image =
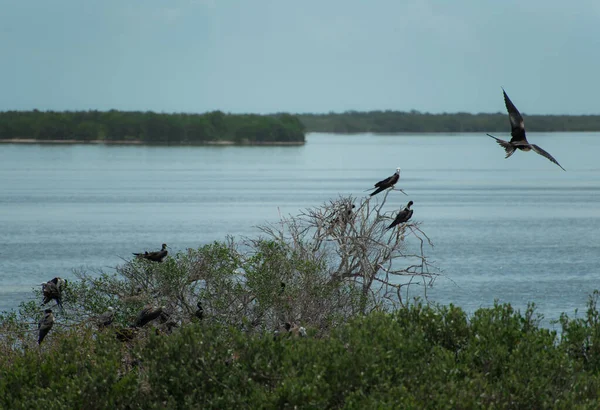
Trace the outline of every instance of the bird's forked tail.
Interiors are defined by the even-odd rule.
[[[515,151],[515,147],[511,144],[508,142],[501,139],[495,137],[489,134],[486,134],[489,136],[495,139],[498,144],[503,147],[506,153],[505,159],[510,157]]]

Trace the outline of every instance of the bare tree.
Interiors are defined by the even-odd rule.
[[[358,199],[351,197],[342,197],[316,208],[307,209],[298,216],[282,217],[279,223],[260,227],[263,233],[283,243],[289,243],[302,258],[326,261],[328,268],[328,281],[334,283],[346,283],[361,288],[362,298],[361,310],[365,313],[372,307],[382,308],[384,300],[394,306],[408,304],[409,287],[417,282],[423,286],[423,297],[427,297],[426,289],[433,284],[439,273],[429,261],[425,253],[425,245],[433,247],[432,242],[420,228],[420,222],[409,222],[400,224],[392,230],[386,230],[393,213],[383,211],[389,192],[387,191],[381,202],[368,198]],[[417,241],[412,244],[408,243],[411,237]]]

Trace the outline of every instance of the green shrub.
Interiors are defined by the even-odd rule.
[[[117,342],[112,331],[98,332],[81,328],[64,331],[38,348],[16,349],[0,357],[0,408],[139,408],[374,408],[396,407],[407,408],[596,408],[600,386],[598,373],[575,348],[575,340],[567,333],[575,328],[582,333],[596,334],[598,322],[561,318],[565,330],[562,338],[540,326],[531,305],[523,314],[506,304],[478,310],[470,318],[457,306],[437,307],[416,303],[392,313],[376,312],[352,319],[326,336],[318,337],[315,328],[305,338],[282,334],[249,333],[237,328],[213,322],[186,324],[169,335],[152,333],[128,343]],[[588,313],[592,319],[597,313],[593,304]]]

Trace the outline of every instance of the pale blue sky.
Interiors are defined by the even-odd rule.
[[[516,106],[524,113],[551,114],[600,113],[600,1],[596,0],[346,0],[129,0],[0,0],[0,110],[18,109],[65,110],[95,109],[150,110],[162,112],[203,112],[218,109],[228,112],[318,112],[383,109],[440,112],[490,112],[505,111],[500,86],[504,86]]]

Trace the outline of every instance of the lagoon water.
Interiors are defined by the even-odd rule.
[[[444,274],[427,293],[432,301],[457,304],[470,312],[493,304],[495,299],[524,308],[528,302],[535,302],[548,327],[563,311],[572,316],[575,309],[584,310],[589,293],[600,287],[600,133],[529,134],[529,139],[554,155],[567,172],[534,153],[519,152],[505,161],[503,149],[483,134],[438,134],[390,136],[309,134],[305,146],[199,147],[166,147],[82,145],[0,145],[0,310],[15,309],[20,301],[32,298],[31,288],[55,276],[71,278],[73,268],[110,271],[135,251],[158,249],[166,241],[174,252],[224,239],[226,235],[258,236],[256,225],[278,221],[279,213],[292,214],[343,195],[363,196],[371,184],[392,174],[398,165],[402,170],[400,186],[410,197],[392,191],[385,205],[391,212],[413,199],[414,216],[436,246],[426,252]]]

